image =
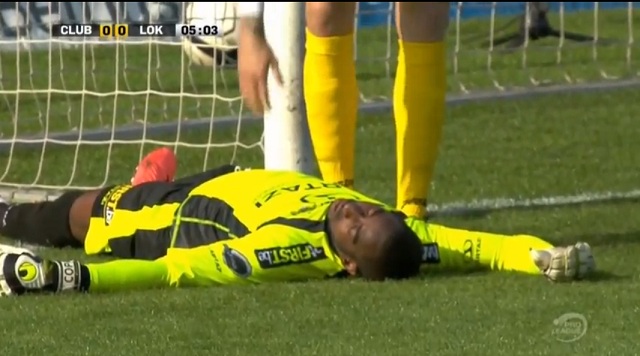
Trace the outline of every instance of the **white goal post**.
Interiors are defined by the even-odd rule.
[[[278,59],[280,68],[283,78],[283,86],[276,84],[273,75],[269,75],[268,82],[271,105],[271,110],[264,115],[264,132],[263,136],[264,164],[266,169],[283,170],[291,170],[311,174],[314,170],[314,156],[308,133],[308,128],[305,114],[302,82],[303,76],[304,36],[304,2],[265,2],[264,7],[264,23],[269,26],[266,32],[266,37]]]
[[[267,33],[284,69],[285,85],[279,88],[270,80],[273,108],[264,119],[252,117],[244,108],[239,94],[235,69],[230,67],[207,68],[190,63],[181,50],[181,39],[160,38],[114,41],[49,38],[48,29],[52,23],[119,23],[128,22],[169,23],[183,22],[185,2],[9,2],[0,4],[0,126],[0,195],[22,200],[41,199],[67,189],[92,189],[122,180],[122,165],[132,165],[152,148],[162,144],[173,147],[181,157],[192,157],[190,165],[201,170],[211,166],[212,157],[223,155],[226,163],[245,150],[263,150],[266,167],[309,171],[314,162],[306,129],[301,87],[303,46],[302,2],[266,3]],[[623,2],[612,8],[606,3],[552,3],[548,21],[560,34],[558,38],[534,39],[541,28],[534,26],[541,10],[536,3],[453,2],[449,38],[449,104],[572,90],[586,90],[639,85],[640,71],[637,38],[639,31],[637,2]],[[389,110],[396,55],[396,40],[392,13],[393,3],[360,3],[356,20],[356,59],[360,76],[361,113]],[[503,37],[518,32],[522,14],[524,37],[518,46],[496,43]],[[592,37],[587,41],[575,42],[567,38],[570,31]]]

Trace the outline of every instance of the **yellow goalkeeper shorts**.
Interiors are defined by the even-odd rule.
[[[117,185],[103,189],[99,194],[93,206],[88,232],[85,241],[85,252],[90,255],[109,253],[119,258],[154,259],[164,256],[171,243],[172,226],[176,212],[190,191],[189,187],[177,183],[155,182],[137,186],[125,185]]]

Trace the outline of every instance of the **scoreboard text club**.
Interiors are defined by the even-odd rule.
[[[116,38],[133,37],[165,37],[188,36],[215,36],[219,35],[218,27],[214,25],[198,24],[177,24],[173,25],[161,24],[53,24],[51,30],[52,37],[97,37],[108,38],[112,37]]]

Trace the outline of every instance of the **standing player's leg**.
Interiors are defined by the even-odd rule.
[[[355,65],[353,59],[354,47],[353,29],[355,10],[355,2],[306,2],[307,33],[306,40],[306,53],[304,63],[304,91],[309,127],[315,153],[323,179],[329,182],[342,184],[349,187],[353,185],[354,171],[355,137],[359,94],[356,80]]]
[[[396,130],[397,172],[397,207],[409,216],[422,217],[426,212],[426,199],[434,171],[444,118],[446,86],[446,54],[444,41],[448,25],[449,2],[397,2],[396,7],[396,24],[399,37],[399,47],[398,62],[393,95],[393,102]]]

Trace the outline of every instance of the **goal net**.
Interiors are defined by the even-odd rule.
[[[0,186],[3,192],[56,192],[72,188],[96,188],[128,179],[138,159],[154,147],[171,146],[180,154],[182,173],[194,172],[241,157],[246,162],[261,162],[262,124],[243,110],[234,68],[222,66],[214,68],[195,65],[184,56],[180,39],[156,39],[111,41],[51,39],[48,33],[51,23],[120,23],[127,22],[172,23],[182,22],[185,3],[173,2],[59,2],[8,2],[0,4],[0,111]],[[546,91],[632,85],[638,81],[638,50],[634,38],[638,31],[636,3],[520,3],[452,2],[449,38],[449,88],[451,101],[529,94],[533,91]],[[396,42],[391,3],[361,3],[356,21],[357,58],[363,110],[388,109],[396,57]],[[545,4],[553,4],[547,16],[551,29],[544,26]],[[570,39],[569,32],[585,37],[578,41]],[[558,37],[546,36],[549,30],[558,30]]]

